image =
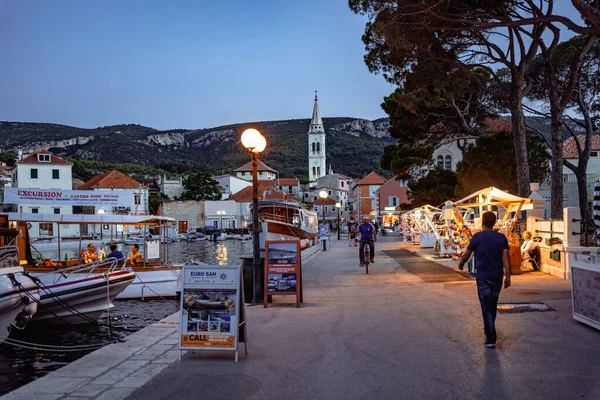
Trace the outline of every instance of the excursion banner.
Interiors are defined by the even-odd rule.
[[[47,205],[86,206],[95,206],[100,207],[104,206],[119,207],[130,207],[133,203],[133,191],[122,191],[100,190],[96,191],[76,190],[36,189],[29,189],[6,187],[4,189],[4,204],[24,204]]]

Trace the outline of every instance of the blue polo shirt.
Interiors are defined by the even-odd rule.
[[[509,248],[507,238],[502,234],[492,230],[484,230],[474,234],[467,248],[475,253],[476,265],[476,278],[481,279],[498,279],[502,280],[503,276],[503,263],[502,256],[504,250]]]
[[[361,236],[360,237],[361,240],[373,240],[374,238],[373,234],[375,230],[374,226],[371,224],[365,224],[363,223],[358,226],[358,232],[359,230]]]

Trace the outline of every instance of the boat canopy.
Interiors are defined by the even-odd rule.
[[[176,220],[174,218],[150,215],[116,215],[82,214],[48,214],[26,213],[3,213],[2,215],[6,215],[9,221],[26,222],[32,222],[53,223],[65,225],[72,224],[95,224],[118,225],[139,225],[156,226]]]

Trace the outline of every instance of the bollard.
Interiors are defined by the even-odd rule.
[[[325,239],[323,239],[321,240],[322,244],[322,251],[327,251],[327,242],[326,244],[327,240]]]

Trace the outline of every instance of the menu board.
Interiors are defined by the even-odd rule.
[[[573,305],[573,317],[574,319],[587,324],[597,329],[600,329],[600,265],[578,263],[579,265],[572,263],[571,268],[572,293]]]
[[[268,307],[268,296],[279,295],[296,295],[296,307],[300,306],[302,286],[301,271],[301,265],[300,240],[280,240],[278,241],[265,241],[265,261],[266,267],[264,287],[264,307]]]
[[[180,311],[180,339],[179,348],[185,350],[235,350],[237,358],[239,328],[240,303],[243,299],[240,290],[240,266],[188,265],[184,265],[182,269],[182,283]]]

